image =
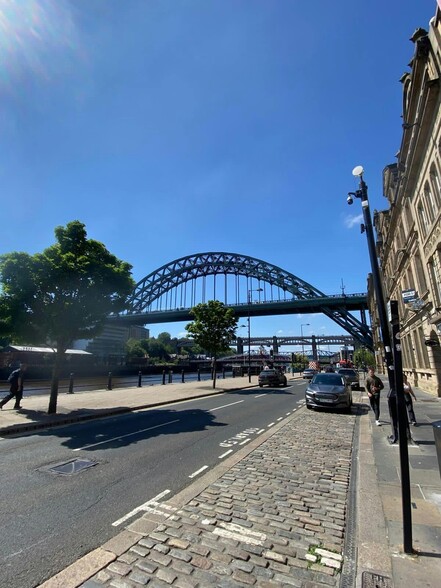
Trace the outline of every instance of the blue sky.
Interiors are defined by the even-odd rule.
[[[399,82],[415,50],[409,38],[417,27],[427,28],[436,8],[436,0],[315,0],[0,0],[0,183],[3,218],[0,251],[40,251],[54,242],[53,228],[78,218],[86,224],[89,237],[102,241],[114,254],[132,264],[135,281],[179,257],[207,251],[234,252],[262,259],[296,275],[326,293],[339,293],[343,281],[347,293],[365,291],[369,262],[365,235],[360,235],[361,203],[347,207],[346,194],[358,186],[350,171],[363,163],[372,209],[387,208],[382,193],[382,169],[394,160],[401,141],[402,88]],[[253,318],[253,335],[299,334],[302,322],[304,334],[337,334],[342,329],[322,315]],[[182,324],[151,326],[152,335],[165,330],[176,336],[184,331]]]

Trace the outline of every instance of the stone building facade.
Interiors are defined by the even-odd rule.
[[[398,300],[401,326],[400,332],[402,349],[403,369],[413,384],[437,396],[441,396],[441,141],[441,14],[438,8],[429,25],[429,31],[417,29],[411,39],[414,45],[414,54],[409,66],[411,70],[402,76],[403,94],[403,135],[396,163],[386,166],[383,173],[383,192],[389,203],[389,209],[374,213],[374,224],[377,236],[377,250],[383,278],[385,300]],[[381,349],[379,324],[372,285],[368,279],[370,313],[377,356],[381,365]]]

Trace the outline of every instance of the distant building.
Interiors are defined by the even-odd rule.
[[[96,337],[92,340],[87,340],[77,341],[74,347],[82,348],[93,354],[96,359],[109,363],[124,363],[126,355],[126,343],[130,338],[138,340],[149,338],[149,329],[142,326],[125,326],[111,322],[108,322],[99,336]]]
[[[383,173],[383,192],[389,203],[389,209],[374,213],[374,224],[377,235],[377,251],[383,276],[385,300],[399,300],[400,338],[404,370],[413,384],[428,392],[441,396],[441,124],[441,13],[438,7],[435,16],[431,21],[428,33],[423,29],[417,29],[410,40],[414,43],[414,54],[409,66],[411,72],[406,72],[401,79],[403,86],[403,134],[397,162],[387,166]],[[378,367],[382,368],[382,349],[379,323],[371,276],[368,280],[370,315]]]

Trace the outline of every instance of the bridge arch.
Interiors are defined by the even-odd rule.
[[[209,299],[221,299],[220,290],[223,290],[225,304],[238,305],[241,293],[243,301],[250,291],[257,292],[263,292],[262,297],[270,300],[275,290],[283,293],[284,300],[321,300],[320,310],[343,328],[364,345],[371,346],[372,341],[369,327],[355,317],[342,305],[338,307],[325,304],[329,298],[324,293],[295,275],[279,267],[260,259],[236,253],[218,252],[207,252],[182,257],[162,266],[149,274],[137,283],[132,294],[128,300],[128,314],[138,315],[154,311],[154,304],[165,298],[169,308],[191,307],[198,303],[195,298],[195,282],[200,279],[204,280],[202,298],[204,298],[205,279],[209,276],[214,276]],[[227,276],[234,276],[237,285],[227,288]],[[216,278],[224,278],[224,287],[218,285],[218,289],[216,293]],[[239,288],[237,281],[239,277],[245,278],[245,287]],[[227,298],[232,292],[235,297],[233,304]],[[188,293],[188,303],[186,287],[189,283],[193,284]]]

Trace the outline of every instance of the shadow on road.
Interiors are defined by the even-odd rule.
[[[103,417],[107,414],[105,410],[80,410],[70,412],[69,417],[81,416],[81,423],[73,423],[62,426],[63,415],[55,415],[60,417],[58,427],[54,424],[50,429],[31,431],[27,434],[43,437],[59,437],[63,439],[62,444],[70,449],[87,451],[104,450],[124,447],[151,438],[163,435],[177,434],[205,430],[211,427],[227,426],[216,420],[216,416],[205,410],[198,409],[182,410],[175,410],[168,408],[128,413],[121,407],[122,414],[99,419],[101,413]],[[44,422],[50,416],[34,411],[26,411],[24,408],[23,413],[28,413],[31,421]],[[94,423],[85,422],[84,417],[88,420]]]

